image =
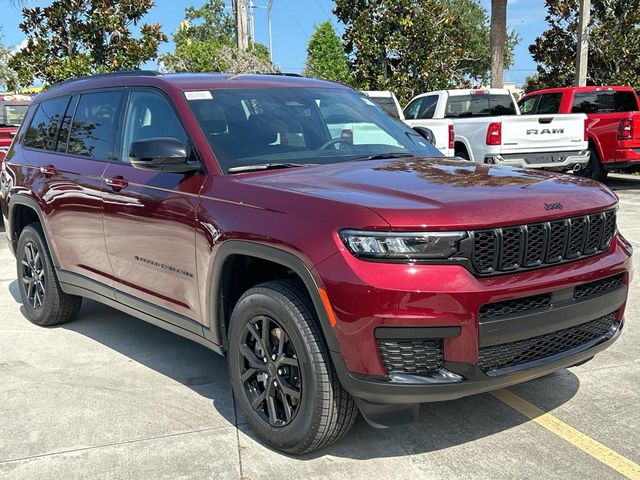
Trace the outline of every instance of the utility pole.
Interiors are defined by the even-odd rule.
[[[575,82],[575,86],[585,86],[587,81],[588,54],[589,48],[589,33],[590,11],[590,0],[580,0],[579,25],[577,49],[576,69]]]
[[[248,28],[249,32],[249,37],[252,47],[254,44],[255,33],[254,24],[254,7],[253,0],[249,0],[249,24]]]
[[[272,33],[272,23],[271,14],[273,2],[273,0],[268,0],[267,7],[268,27],[269,43],[269,47],[270,59],[272,63],[273,61],[273,56]]]
[[[235,22],[236,30],[237,47],[241,50],[245,50],[248,48],[247,23],[247,15],[246,0],[232,0],[232,8]]]

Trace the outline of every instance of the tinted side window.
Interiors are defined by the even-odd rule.
[[[65,153],[67,150],[69,136],[71,124],[73,117],[78,102],[79,96],[74,96],[68,106],[65,114],[63,118],[58,139],[56,151]]]
[[[436,95],[432,95],[425,98],[419,113],[418,114],[418,118],[423,119],[432,119],[435,113],[439,97]]]
[[[128,161],[131,149],[131,144],[137,141],[147,139],[159,137],[173,137],[188,145],[188,137],[180,121],[170,103],[162,94],[151,91],[133,91],[130,96],[125,123],[122,156],[123,161]]]
[[[121,91],[105,91],[85,94],[80,97],[71,126],[67,153],[79,155],[101,160],[114,160],[118,158],[115,146],[118,123],[121,111],[123,95]]]
[[[409,104],[405,107],[404,112],[405,119],[409,120],[413,120],[418,118],[418,113],[426,97],[422,97],[417,99],[416,99]]]
[[[536,96],[531,96],[524,99],[519,103],[521,114],[525,115],[530,114],[535,114],[535,109],[536,103],[539,97],[538,95],[534,95]]]
[[[541,95],[536,114],[556,114],[559,112],[560,106],[562,99],[562,93],[558,92],[559,93],[549,93]]]
[[[396,118],[399,118],[398,111],[395,102],[392,97],[367,97],[372,101],[381,107],[383,110]]]
[[[24,146],[37,149],[51,150],[55,149],[59,126],[70,97],[59,97],[53,99],[44,101],[39,104],[29,127],[25,135]]]

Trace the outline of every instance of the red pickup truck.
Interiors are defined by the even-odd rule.
[[[22,121],[33,98],[32,96],[19,94],[0,94],[0,166],[4,158]]]
[[[569,87],[548,89],[527,93],[519,102],[521,114],[586,113],[588,118],[586,126],[591,158],[588,168],[577,173],[603,182],[610,170],[637,169],[640,165],[640,106],[637,94],[631,86],[589,86],[587,87]]]

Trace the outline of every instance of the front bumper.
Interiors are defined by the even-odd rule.
[[[493,155],[489,155],[485,156],[484,163],[531,168],[541,168],[561,170],[569,170],[574,168],[578,165],[583,168],[589,163],[590,155],[589,150],[579,150],[575,151],[566,151],[535,153],[520,153]]]

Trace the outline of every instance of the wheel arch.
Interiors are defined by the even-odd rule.
[[[212,280],[209,295],[209,310],[212,320],[210,329],[205,334],[214,342],[226,349],[227,333],[228,322],[232,308],[225,308],[226,295],[225,268],[229,268],[229,262],[236,257],[247,257],[271,263],[293,272],[301,281],[311,300],[326,342],[331,352],[335,353],[339,352],[338,344],[320,293],[321,288],[308,267],[298,256],[281,249],[255,242],[243,240],[228,240],[218,248],[215,258],[212,273]]]
[[[454,153],[463,149],[466,151],[470,161],[474,162],[474,158],[473,153],[466,139],[467,138],[460,137],[456,137],[454,141]]]
[[[10,197],[8,208],[8,224],[6,227],[10,235],[11,247],[15,253],[19,236],[21,232],[27,225],[36,221],[40,223],[44,236],[45,241],[55,268],[60,267],[56,253],[48,236],[44,215],[39,204],[34,198],[21,194],[15,194]]]

